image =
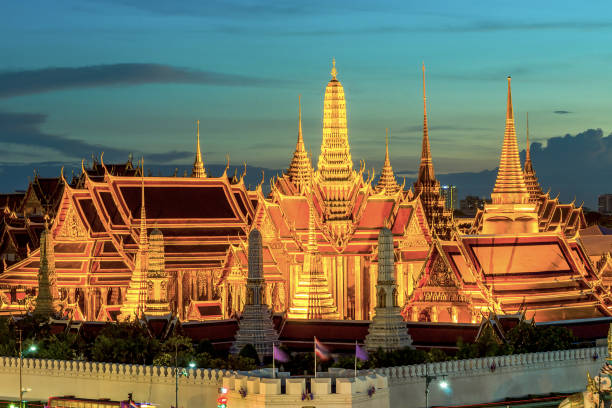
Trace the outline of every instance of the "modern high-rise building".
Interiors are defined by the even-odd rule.
[[[440,185],[440,195],[444,201],[445,209],[448,211],[452,211],[458,208],[457,193],[456,186],[452,185]]]
[[[598,211],[603,214],[612,214],[612,194],[603,194],[598,197]]]

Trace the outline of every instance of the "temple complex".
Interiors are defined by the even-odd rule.
[[[477,213],[467,235],[455,228],[451,210],[445,208],[434,171],[429,136],[424,66],[423,71],[423,133],[420,164],[413,191],[398,183],[391,161],[392,154],[387,133],[380,179],[374,184],[374,174],[364,174],[365,162],[355,169],[350,151],[345,94],[333,60],[331,77],[324,91],[321,149],[315,169],[304,141],[300,96],[298,100],[297,141],[286,171],[272,178],[268,195],[260,184],[254,189],[246,188],[243,175],[227,176],[230,161],[220,176],[207,171],[200,149],[199,121],[196,133],[196,151],[191,176],[153,177],[145,174],[141,163],[104,164],[103,154],[67,181],[62,171],[58,178],[45,179],[36,175],[25,192],[0,195],[0,314],[23,314],[48,301],[40,271],[51,270],[51,256],[55,259],[52,302],[65,318],[76,320],[109,321],[174,316],[186,323],[251,317],[250,306],[256,305],[294,320],[342,320],[367,321],[397,306],[407,322],[477,323],[484,314],[513,314],[520,310],[538,322],[610,315],[610,256],[587,254],[577,232],[586,226],[582,209],[550,198],[539,186],[529,151],[521,167],[509,79],[505,128],[500,164],[491,203]],[[249,280],[251,249],[260,247],[261,277]],[[261,244],[250,245],[247,234],[260,231]],[[258,303],[253,303],[252,293],[259,293]]]
[[[397,289],[395,278],[393,239],[391,231],[384,227],[379,233],[378,258],[378,276],[376,288],[376,302],[375,313],[369,326],[368,333],[365,340],[366,347],[370,350],[376,350],[380,348],[386,351],[399,349],[411,346],[412,341],[407,329],[406,322],[403,320],[398,302]]]

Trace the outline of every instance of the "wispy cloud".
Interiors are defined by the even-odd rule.
[[[3,98],[68,89],[126,85],[139,85],[157,83],[186,83],[221,86],[278,86],[280,81],[263,78],[220,73],[211,71],[205,71],[159,64],[139,63],[124,63],[120,64],[97,65],[78,67],[59,67],[28,70],[0,72],[0,98]]]
[[[93,144],[82,140],[70,138],[63,135],[53,134],[45,132],[40,128],[46,120],[47,116],[39,113],[13,113],[0,111],[0,143],[16,146],[24,146],[39,149],[50,149],[59,153],[67,159],[77,159],[86,158],[104,151],[106,157],[112,160],[124,160],[129,156],[130,150],[98,144]],[[155,163],[161,163],[193,157],[193,152],[179,151],[170,152],[145,154],[145,157]]]
[[[429,25],[425,26],[403,25],[379,25],[360,27],[301,29],[287,29],[275,30],[265,26],[225,25],[219,25],[211,30],[231,34],[245,34],[257,32],[262,35],[276,36],[280,35],[295,36],[340,36],[363,35],[377,35],[423,33],[464,33],[487,32],[522,31],[599,31],[612,29],[612,22],[598,21],[564,21],[521,23],[517,22],[505,22],[493,20],[475,21],[465,24]]]
[[[572,113],[571,111],[563,110],[556,110],[554,111],[553,112],[553,113],[563,115]]]

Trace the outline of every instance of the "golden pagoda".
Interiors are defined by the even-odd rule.
[[[389,130],[387,127],[386,131],[385,158],[383,166],[381,171],[381,175],[375,188],[376,192],[383,192],[387,195],[393,195],[402,189],[397,183],[390,161],[389,156]]]
[[[334,300],[330,291],[329,286],[323,267],[321,258],[317,248],[314,211],[311,207],[309,210],[309,228],[307,252],[305,256],[301,273],[299,275],[294,295],[292,299],[292,305],[288,312],[288,318],[313,319],[330,319],[337,318],[337,309],[334,304]]]
[[[196,155],[192,171],[192,177],[199,178],[204,178],[207,176],[204,168],[202,158],[200,144],[199,120],[197,120],[197,136]]]
[[[337,72],[334,58],[331,72],[332,78],[328,83],[325,91],[321,150],[315,175],[316,194],[320,196],[323,206],[323,219],[334,235],[340,238],[345,237],[351,226],[351,220],[350,207],[360,185],[360,179],[353,169],[353,165],[348,138],[345,93],[342,85],[337,79]]]
[[[529,203],[529,195],[520,163],[513,113],[511,90],[511,77],[508,77],[507,111],[504,138],[497,177],[494,189],[491,195],[492,203],[485,205],[482,221],[482,234],[534,233],[538,232],[538,218],[534,204]]]
[[[119,320],[133,320],[140,318],[145,308],[147,281],[146,273],[148,265],[148,258],[147,260],[148,251],[146,217],[145,201],[144,178],[143,176],[141,186],[141,201],[140,226],[138,248],[135,258],[135,266],[126,293],[124,302],[120,310]]]
[[[309,187],[312,180],[313,171],[311,161],[306,151],[303,138],[302,127],[301,94],[298,97],[298,137],[295,151],[287,172],[290,181],[294,183],[300,193],[305,191],[306,188]]]

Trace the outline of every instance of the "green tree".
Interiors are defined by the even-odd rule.
[[[14,357],[18,355],[17,334],[14,325],[12,325],[8,317],[0,317],[0,356],[10,356]]]
[[[91,348],[90,356],[93,361],[138,364],[151,364],[153,357],[159,352],[159,342],[150,336],[145,328],[136,322],[129,322],[127,323],[113,323],[105,326],[96,338]]]
[[[191,339],[187,337],[178,334],[174,334],[161,344],[159,351],[153,360],[154,365],[174,366],[178,362],[178,366],[182,367],[186,367],[190,362],[195,361],[195,350]],[[202,366],[199,363],[198,366]]]
[[[253,359],[255,362],[255,364],[259,366],[261,362],[260,361],[256,348],[251,344],[247,344],[242,347],[242,348],[239,353],[239,356]]]

